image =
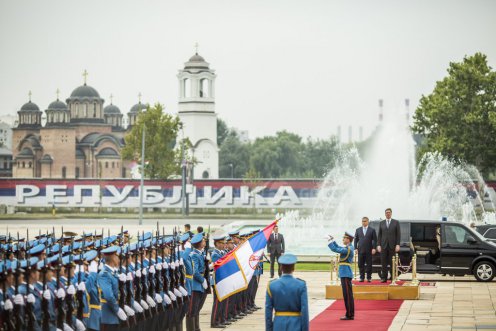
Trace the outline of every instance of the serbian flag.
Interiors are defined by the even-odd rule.
[[[219,302],[234,294],[239,292],[247,288],[250,281],[259,262],[267,243],[269,237],[278,221],[275,221],[262,231],[258,232],[228,254],[215,262],[214,267],[214,273],[215,289]]]

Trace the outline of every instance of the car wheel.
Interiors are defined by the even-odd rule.
[[[492,281],[492,280],[495,276],[495,272],[496,272],[494,264],[488,261],[480,261],[474,266],[473,273],[477,281],[486,282]]]

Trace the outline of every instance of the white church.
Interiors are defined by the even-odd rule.
[[[217,115],[215,112],[215,71],[209,68],[209,63],[201,56],[196,52],[179,72],[177,76],[179,81],[179,92],[178,115],[183,125],[184,137],[189,139],[193,146],[192,155],[197,162],[193,169],[193,177],[196,179],[218,179],[219,175],[219,149],[217,143]]]

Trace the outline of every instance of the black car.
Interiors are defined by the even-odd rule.
[[[471,274],[479,281],[491,281],[496,274],[496,244],[489,241],[476,231],[472,230],[463,224],[454,222],[408,220],[400,220],[401,234],[401,242],[399,256],[402,266],[410,266],[413,254],[417,254],[417,273],[458,275],[459,276]],[[380,272],[380,254],[375,254],[373,258],[373,268],[375,272]],[[378,232],[380,221],[371,221],[370,225]]]
[[[493,225],[486,224],[482,225],[476,226],[476,231],[479,233],[489,241],[494,242],[496,243],[496,225],[492,224]]]

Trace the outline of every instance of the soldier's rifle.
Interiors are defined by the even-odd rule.
[[[42,324],[42,331],[49,331],[50,327],[49,301],[43,295],[45,290],[47,290],[46,281],[46,274],[48,266],[46,256],[44,260],[44,265],[42,269],[42,289],[43,287],[42,295],[42,299],[41,306],[43,315]]]
[[[14,275],[15,281],[15,295],[16,297],[19,293],[18,288],[19,284],[20,268],[20,249],[19,232],[17,232],[17,239],[16,266]],[[24,320],[21,316],[21,305],[17,304],[14,303],[14,309],[13,309],[15,320],[15,331],[19,331],[23,328],[24,324]]]
[[[66,323],[72,328],[73,324],[73,320],[72,320],[74,309],[74,299],[72,294],[67,293],[66,298],[67,309],[66,312]],[[69,257],[69,262],[65,268],[66,268],[67,272],[67,287],[68,289],[71,285],[71,269],[73,266],[73,258],[72,254],[74,241],[74,238],[72,238],[69,250],[70,250]]]
[[[27,229],[27,234],[25,247],[26,255],[27,259],[26,260],[27,264],[25,272],[24,277],[26,284],[26,294],[28,297],[31,293],[30,278],[31,271],[29,247],[29,232]],[[26,302],[26,310],[27,330],[34,330],[35,322],[36,319],[34,315],[34,310],[33,303]]]
[[[3,309],[2,312],[3,316],[2,317],[2,329],[8,331],[13,331],[15,330],[15,326],[14,321],[11,315],[11,311],[9,310]],[[6,289],[7,273],[7,269],[4,265],[4,267],[1,274],[2,288],[2,292],[4,302],[8,298]],[[7,241],[6,258],[7,260],[10,256],[11,252],[10,253],[11,246],[10,239]],[[9,238],[10,238],[10,234],[9,233]]]
[[[57,296],[56,302],[57,304],[57,328],[63,330],[64,328],[65,313],[64,304],[64,299]],[[58,261],[56,269],[57,292],[57,294],[61,284],[60,280],[60,276],[62,264],[62,253],[63,252],[59,251],[58,256]]]
[[[84,317],[84,295],[83,291],[78,290],[76,293],[77,305],[77,309],[76,314],[77,318],[81,321],[83,321]],[[79,260],[78,284],[78,286],[81,282],[81,275],[84,271],[84,248],[85,250],[86,236],[84,231],[83,234],[82,245]]]
[[[208,255],[209,254],[210,246],[209,238],[210,234],[210,226],[209,224],[208,231],[205,237],[206,243],[204,253],[205,268],[204,273],[204,277],[207,283],[207,289],[204,291],[208,294],[211,294],[210,277],[210,271]]]

